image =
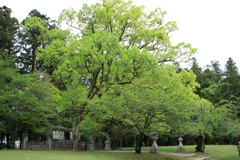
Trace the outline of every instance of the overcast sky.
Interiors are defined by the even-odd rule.
[[[162,9],[167,11],[166,21],[176,21],[178,25],[179,31],[176,32],[172,38],[172,42],[175,44],[181,42],[191,43],[193,47],[197,48],[198,52],[195,56],[197,59],[200,66],[203,67],[210,63],[212,60],[216,60],[220,62],[222,69],[224,67],[229,57],[230,57],[235,61],[238,66],[240,66],[240,43],[239,38],[240,40],[240,0],[133,0],[133,3],[137,5],[143,5],[146,7],[145,12],[150,11],[157,7],[161,7]],[[0,5],[1,6],[5,5],[13,10],[12,16],[17,18],[21,22],[28,14],[31,10],[36,9],[43,14],[45,14],[52,19],[57,19],[60,12],[64,9],[68,9],[72,7],[76,10],[80,9],[84,3],[90,4],[94,4],[100,0],[42,0],[38,1],[32,0],[1,0]]]

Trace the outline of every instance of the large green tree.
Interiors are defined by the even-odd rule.
[[[192,112],[197,108],[192,104],[196,104],[195,101],[203,101],[198,96],[193,93],[197,84],[195,81],[195,75],[191,72],[182,71],[181,73],[177,73],[172,69],[167,68],[163,69],[159,68],[152,72],[146,72],[145,75],[140,78],[135,80],[129,85],[120,86],[121,88],[117,93],[116,88],[112,88],[112,90],[107,91],[105,95],[100,98],[104,100],[100,104],[100,109],[108,108],[103,112],[107,115],[121,121],[126,125],[132,126],[136,134],[136,142],[135,149],[136,153],[141,153],[141,147],[143,143],[143,137],[149,135],[150,132],[166,133],[173,129],[176,134],[180,133],[185,134],[190,133],[189,129],[194,126],[189,123],[187,123],[185,127],[185,122],[189,122],[189,118],[192,114]]]
[[[113,85],[120,85],[131,84],[136,79],[144,75],[147,70],[149,72],[158,66],[165,67],[165,62],[174,63],[179,60],[188,59],[192,54],[196,52],[196,49],[192,48],[190,44],[180,43],[174,47],[170,41],[170,36],[173,31],[177,30],[176,23],[172,22],[164,23],[163,19],[166,13],[159,8],[147,14],[143,12],[144,6],[134,6],[131,1],[125,2],[120,0],[118,1],[104,0],[91,6],[85,4],[78,13],[72,9],[63,11],[60,16],[59,20],[63,23],[67,23],[71,27],[80,30],[78,35],[69,36],[67,42],[57,39],[53,40],[50,44],[43,49],[39,50],[40,54],[46,65],[50,65],[54,64],[56,66],[53,75],[56,81],[63,82],[63,86],[67,88],[74,82],[83,83],[87,90],[85,97],[84,103],[79,104],[79,112],[73,127],[75,137],[76,137],[74,149],[76,149],[77,141],[77,129],[82,119],[83,113],[87,113],[86,107],[93,98],[100,97]],[[73,25],[76,21],[76,26]]]

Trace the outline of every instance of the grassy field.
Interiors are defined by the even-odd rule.
[[[96,151],[92,152],[84,151],[79,152],[65,151],[40,151],[20,150],[0,150],[0,160],[188,160],[185,158],[181,158],[168,155],[143,153],[140,155],[133,153],[126,153],[106,152],[100,152]],[[236,146],[232,145],[206,145],[206,150],[204,154],[199,154],[202,155],[212,157],[212,160],[239,160],[239,158],[236,150]],[[160,146],[160,152],[175,152],[178,147],[174,146],[164,147]],[[195,153],[194,146],[184,146],[187,153]],[[142,150],[145,151],[149,151],[149,147],[143,147]],[[125,149],[131,150],[134,148],[122,148]]]
[[[205,156],[210,157],[214,160],[239,160],[240,158],[238,155],[237,148],[237,146],[235,145],[206,145],[205,148],[205,153],[197,153],[197,154]],[[167,146],[169,147],[163,146],[165,147],[160,146],[160,152],[176,152],[177,147],[175,146]],[[195,151],[195,147],[197,146],[184,146],[186,153],[196,153]],[[146,147],[142,149],[147,151],[150,149]],[[125,149],[129,149],[131,148],[127,148]]]
[[[237,146],[235,145],[206,145],[205,148],[205,153],[197,153],[198,154],[205,156],[210,157],[214,160],[239,160],[240,158],[238,155],[237,148]],[[176,146],[171,146],[167,147],[158,147],[160,148],[160,152],[176,152]],[[197,146],[184,146],[186,153],[196,153],[195,150],[195,147]],[[144,148],[144,150],[149,150],[146,148]]]
[[[107,152],[103,152],[93,151],[95,152],[87,151],[76,152],[68,151],[40,151],[20,150],[0,150],[0,160],[185,160],[187,159],[166,155],[158,154],[142,153],[144,154],[126,153]]]

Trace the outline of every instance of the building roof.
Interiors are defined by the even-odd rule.
[[[59,131],[63,131],[68,130],[66,128],[59,126],[55,126],[57,127],[53,127],[52,130]]]

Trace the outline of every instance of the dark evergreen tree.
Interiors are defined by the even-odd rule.
[[[201,89],[203,82],[203,75],[202,71],[203,72],[201,67],[199,65],[196,58],[194,56],[192,59],[192,62],[190,70],[192,70],[196,76],[196,82],[200,84],[200,88],[196,88],[196,89],[195,93],[199,95],[200,97],[201,93]]]
[[[48,17],[35,9],[30,12],[27,18],[23,20],[21,24],[22,28],[22,32],[18,35],[21,39],[20,43],[22,48],[19,58],[19,67],[21,71],[22,74],[29,74],[34,72],[37,70],[46,70],[50,73],[51,72],[49,66],[44,66],[43,61],[39,60],[37,60],[37,54],[39,46],[44,48],[47,44],[47,42],[43,42],[45,41],[39,39],[39,36],[43,33],[41,33],[40,29],[34,28],[36,29],[32,29],[24,27],[26,19],[29,18],[34,17],[38,17],[45,21],[46,23],[45,27],[51,30],[55,28],[56,28],[56,26],[55,21],[50,19],[50,17]]]
[[[223,77],[223,72],[220,67],[220,63],[217,61],[211,61],[211,65],[207,65],[204,71],[203,72],[203,78],[204,80],[202,84],[201,94],[202,93],[201,97],[207,99],[215,106],[219,106],[219,104],[218,103],[222,101],[223,97],[223,91],[225,83],[224,84]]]
[[[213,130],[212,135],[214,139],[215,142],[217,137],[220,133],[219,130],[223,131],[224,125],[221,124],[223,124],[225,120],[229,120],[227,116],[227,110],[224,104],[225,100],[223,99],[224,89],[225,85],[223,72],[218,61],[211,61],[211,65],[208,65],[203,69],[199,67],[196,61],[196,59],[193,59],[193,64],[192,68],[191,68],[196,75],[197,77],[197,81],[200,85],[202,87],[198,89],[196,93],[202,98],[206,99],[207,100],[212,103],[214,107],[211,107],[210,112],[209,112],[207,117],[203,116],[202,118],[205,123],[209,124],[213,127],[210,128]],[[199,135],[196,142],[197,144],[196,151],[200,152],[204,152],[203,146],[205,137],[207,140],[209,136],[210,135],[205,133]],[[224,132],[224,133],[225,134],[221,133],[221,136],[226,136],[228,132]]]
[[[223,71],[221,70],[219,61],[214,60],[212,61],[211,62],[211,67],[214,74],[214,77],[213,78],[215,82],[217,82],[223,78]]]
[[[15,18],[11,17],[11,12],[13,11],[9,8],[5,6],[1,7],[0,8],[0,52],[2,57],[0,58],[5,58],[11,56],[15,56],[17,52],[16,47],[16,40],[17,42],[16,36],[18,32],[19,26],[18,20]]]
[[[226,99],[230,99],[232,95],[233,96],[240,97],[240,81],[239,83],[240,76],[238,70],[238,68],[236,64],[232,59],[233,58],[229,58],[226,65],[225,66],[225,71],[224,73],[225,77],[225,81],[227,84],[225,94],[226,94],[225,97]]]
[[[224,93],[225,105],[230,109],[233,116],[232,119],[235,119],[240,117],[240,101],[239,103],[240,95],[240,76],[238,70],[238,68],[236,64],[232,58],[229,58],[225,66],[225,69],[224,74],[225,78],[224,80],[226,84],[224,90],[225,91]]]

